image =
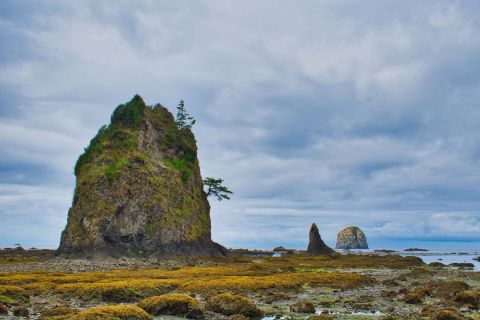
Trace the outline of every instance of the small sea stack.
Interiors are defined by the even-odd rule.
[[[315,223],[312,223],[312,225],[309,234],[309,243],[307,251],[309,255],[314,255],[312,256],[321,255],[327,255],[335,252],[334,251],[334,250],[326,245],[322,239],[321,239],[318,228]]]
[[[359,227],[354,226],[350,226],[343,229],[337,234],[337,238],[336,247],[338,249],[368,249],[367,240],[365,234]]]

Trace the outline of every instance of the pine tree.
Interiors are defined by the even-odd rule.
[[[177,108],[177,113],[175,122],[178,128],[181,129],[191,129],[193,125],[194,125],[196,121],[192,116],[187,113],[183,100],[180,100],[178,105]]]
[[[234,194],[227,187],[222,185],[222,184],[224,180],[219,178],[219,179],[208,177],[203,181],[205,186],[208,187],[207,192],[207,197],[211,196],[215,196],[216,197],[218,201],[223,201],[221,200],[225,199],[229,200],[230,198],[229,194]]]

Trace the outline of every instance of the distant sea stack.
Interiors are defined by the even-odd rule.
[[[196,140],[191,130],[187,128],[177,128],[174,118],[170,112],[161,105],[147,106],[138,94],[131,101],[116,108],[111,117],[110,125],[102,127],[79,158],[75,166],[76,185],[72,205],[68,213],[68,219],[57,254],[64,257],[117,257],[128,256],[132,257],[209,256],[222,256],[226,252],[224,248],[211,240],[210,208],[204,188],[197,156]]]
[[[354,226],[350,226],[343,229],[337,234],[337,238],[336,247],[338,249],[368,249],[367,239],[363,231],[358,227]]]
[[[315,223],[312,223],[312,225],[309,234],[309,242],[307,251],[309,255],[314,255],[312,256],[321,255],[327,255],[335,252],[334,251],[334,250],[327,246],[323,241],[320,236],[318,228]]]

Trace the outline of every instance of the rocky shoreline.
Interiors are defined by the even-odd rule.
[[[23,315],[29,319],[97,319],[93,318],[82,318],[84,314],[95,312],[137,312],[147,318],[164,314],[187,317],[186,311],[193,307],[202,319],[244,319],[240,317],[273,319],[282,318],[319,320],[324,319],[478,319],[480,274],[469,269],[446,268],[438,264],[426,265],[416,257],[403,257],[393,254],[336,254],[332,256],[311,256],[296,252],[277,258],[265,256],[269,251],[232,250],[228,258],[196,259],[173,259],[169,260],[151,259],[71,260],[54,258],[52,252],[5,252],[0,250],[0,311],[5,319],[14,319]],[[47,316],[50,314],[69,311],[68,315]],[[117,319],[143,319],[133,317]],[[182,309],[179,304],[188,306]]]

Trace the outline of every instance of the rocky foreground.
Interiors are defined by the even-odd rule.
[[[258,319],[266,317],[300,319],[480,319],[479,306],[480,274],[470,270],[423,264],[419,258],[394,255],[342,255],[320,256],[290,255],[278,258],[261,256],[257,257],[240,256],[214,259],[164,260],[130,259],[103,261],[69,260],[53,258],[53,252],[44,251],[26,252],[0,251],[0,317],[13,319],[19,317],[35,319],[152,319],[163,314],[195,319]]]

